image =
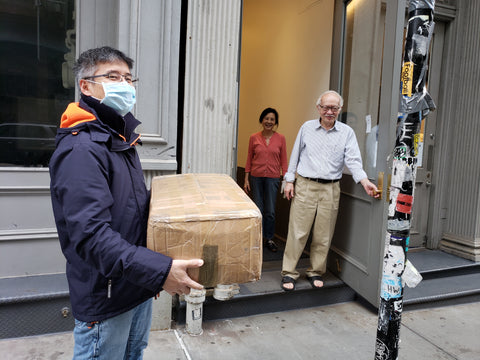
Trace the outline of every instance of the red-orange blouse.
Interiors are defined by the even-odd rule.
[[[268,146],[265,139],[262,135],[261,131],[250,136],[247,160],[245,168],[245,172],[250,173],[252,176],[259,177],[278,178],[286,172],[288,168],[286,149],[286,141],[284,136],[274,131]]]

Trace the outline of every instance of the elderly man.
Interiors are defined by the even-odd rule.
[[[285,175],[286,184],[284,191],[285,195],[289,200],[293,198],[291,206],[287,241],[283,259],[282,272],[282,289],[286,291],[294,290],[296,281],[300,275],[296,268],[299,259],[305,247],[313,224],[314,224],[310,254],[310,260],[311,266],[307,270],[306,275],[313,288],[319,288],[323,286],[322,276],[326,271],[326,264],[327,256],[334,230],[337,215],[340,196],[340,187],[339,182],[345,165],[352,174],[355,181],[361,183],[367,194],[373,197],[378,197],[376,186],[368,180],[366,173],[362,168],[361,156],[354,131],[348,126],[336,121],[343,105],[343,98],[336,91],[327,91],[320,96],[316,105],[321,118],[308,121],[303,124],[297,136],[291,156],[288,170]]]
[[[146,248],[146,234],[150,195],[146,188],[139,159],[135,148],[140,136],[133,131],[140,124],[130,112],[135,104],[135,80],[131,73],[134,61],[118,50],[108,47],[102,47],[84,51],[76,62],[74,70],[81,95],[79,103],[70,103],[62,117],[56,140],[56,149],[50,162],[52,204],[61,248],[67,260],[66,272],[68,281],[73,314],[75,318],[74,339],[74,359],[141,359],[148,340],[151,321],[152,298],[163,289],[171,294],[188,294],[191,288],[202,289],[201,285],[192,280],[187,274],[187,268],[202,266],[203,261],[199,259],[187,261],[175,260]]]

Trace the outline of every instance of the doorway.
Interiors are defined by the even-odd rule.
[[[275,107],[279,113],[279,132],[286,136],[289,156],[299,128],[306,120],[318,117],[313,105],[319,94],[329,88],[337,89],[344,96],[346,105],[340,120],[352,127],[355,131],[364,162],[364,168],[372,181],[379,184],[384,176],[383,199],[379,201],[370,199],[346,172],[341,182],[342,194],[338,219],[329,259],[329,269],[373,305],[377,304],[388,201],[387,186],[389,170],[388,159],[394,144],[398,106],[401,60],[401,46],[404,34],[404,21],[405,1],[387,1],[369,0],[301,2],[266,0],[260,1],[244,0],[241,54],[238,147],[238,180],[242,186],[249,135],[262,130],[257,118],[265,107]],[[413,246],[424,249],[428,230],[428,213],[430,194],[431,169],[434,165],[432,149],[435,131],[435,113],[431,113],[425,121],[422,163],[418,170],[416,199],[413,211],[420,214],[412,230]],[[444,28],[442,24],[437,26],[430,59],[429,91],[435,99],[439,90]],[[287,232],[289,203],[280,197],[277,203],[277,236],[286,238]],[[322,24],[318,25],[318,18],[322,18]]]
[[[437,128],[436,129],[438,111],[433,111],[428,114],[426,118],[422,122],[420,138],[414,202],[412,212],[412,218],[410,234],[410,247],[420,249],[425,248],[434,249],[438,246],[433,239],[429,238],[427,234],[432,233],[429,230],[429,211],[431,199],[431,194],[435,162],[434,156],[434,147],[440,144],[435,144]],[[430,46],[430,53],[428,66],[427,81],[428,90],[435,102],[439,98],[440,80],[442,72],[442,66],[445,32],[445,22],[436,22],[433,37]]]
[[[296,1],[286,0],[243,0],[240,68],[237,167],[237,181],[243,189],[244,173],[250,135],[263,130],[258,120],[262,110],[268,107],[275,108],[279,114],[279,124],[277,131],[285,136],[287,145],[287,157],[289,158],[298,130],[305,121],[319,117],[315,105],[318,96],[330,86],[331,61],[333,28],[334,0],[317,1],[303,0]],[[278,195],[276,207],[276,224],[275,235],[279,241],[280,248],[275,258],[281,258],[283,245],[281,240],[286,241],[290,202]],[[272,257],[267,252],[266,261]]]
[[[238,150],[237,163],[240,168],[244,168],[246,160],[250,135],[261,130],[258,117],[264,108],[271,107],[279,112],[279,126],[277,131],[286,137],[288,157],[289,156],[299,129],[304,122],[318,117],[315,105],[318,95],[329,88],[330,80],[334,0],[318,1],[314,2],[305,0],[294,1],[288,0],[243,0],[240,75],[238,141]]]

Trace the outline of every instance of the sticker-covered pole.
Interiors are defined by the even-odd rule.
[[[410,233],[411,216],[414,194],[418,149],[421,138],[420,130],[422,120],[435,106],[425,87],[429,44],[433,31],[434,0],[410,0],[408,11],[408,22],[404,50],[401,78],[401,96],[397,123],[396,140],[394,144],[390,192],[382,278],[381,284],[375,356],[376,360],[397,359],[401,318],[403,307],[403,289],[402,276],[405,270]]]

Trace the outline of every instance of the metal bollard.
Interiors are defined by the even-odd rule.
[[[201,290],[191,289],[189,294],[184,296],[185,300],[187,304],[186,309],[186,332],[193,336],[197,336],[203,333],[202,325],[203,311],[203,303],[205,300],[206,290],[204,289]]]

